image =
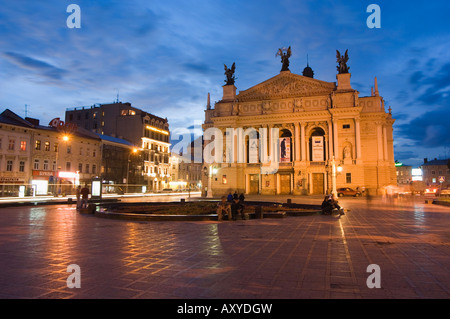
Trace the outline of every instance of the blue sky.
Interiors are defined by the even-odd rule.
[[[223,65],[236,62],[236,85],[239,90],[244,90],[278,74],[281,67],[280,59],[275,57],[278,48],[291,46],[293,54],[290,60],[290,72],[300,74],[306,65],[306,54],[317,79],[336,82],[336,50],[349,50],[349,63],[353,86],[363,96],[369,95],[376,75],[380,93],[392,110],[394,119],[395,158],[407,164],[417,166],[423,163],[423,158],[450,157],[450,24],[448,19],[450,4],[446,1],[432,1],[292,0],[271,1],[263,0],[234,1],[230,0],[101,1],[83,0],[10,1],[0,0],[0,110],[9,108],[23,117],[28,104],[28,116],[38,118],[45,124],[55,117],[64,118],[65,108],[113,102],[119,91],[119,99],[156,115],[168,118],[171,130],[176,131],[193,125],[195,121],[203,121],[207,94],[211,93],[212,102],[220,100],[225,79]],[[377,3],[381,9],[381,29],[369,29],[366,24],[368,4]],[[79,4],[81,11],[81,29],[69,29],[66,24],[68,4]]]

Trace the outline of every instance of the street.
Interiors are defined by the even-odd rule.
[[[435,298],[448,299],[450,295],[450,208],[425,203],[421,200],[386,202],[379,198],[369,202],[364,198],[341,198],[340,203],[349,211],[339,219],[329,216],[317,215],[241,221],[163,222],[139,222],[104,219],[78,213],[73,204],[0,208],[0,298],[182,298],[265,299],[353,298]],[[249,200],[277,200],[284,203],[290,197],[292,202],[320,204],[322,197],[296,197],[248,196]],[[68,288],[69,265],[79,265],[79,288]],[[379,288],[369,288],[369,265],[379,265]],[[152,199],[178,200],[178,196],[159,196]]]

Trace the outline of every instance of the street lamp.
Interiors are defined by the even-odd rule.
[[[332,177],[331,181],[332,187],[332,192],[333,197],[337,198],[336,179],[336,171],[340,173],[343,169],[341,165],[339,163],[338,167],[336,167],[336,163],[333,155],[331,162],[332,170],[331,178]]]
[[[213,197],[212,190],[212,172],[213,168],[212,165],[209,165],[208,170],[208,185],[207,194],[207,198],[211,198]]]
[[[130,157],[132,154],[136,154],[138,151],[138,149],[137,148],[133,148],[132,150],[133,151],[129,153],[127,161],[127,166],[126,189],[126,193],[128,193],[129,177],[129,169],[130,161]]]

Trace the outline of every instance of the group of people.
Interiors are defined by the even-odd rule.
[[[339,214],[340,215],[344,215],[344,209],[339,205],[337,199],[332,195],[334,194],[330,194],[325,196],[324,200],[321,205],[322,213],[322,214],[327,215],[331,215],[334,209],[335,210],[336,209]]]
[[[77,209],[80,209],[87,208],[88,204],[89,193],[90,193],[89,189],[87,186],[87,184],[85,184],[83,188],[79,185],[76,190],[77,205]]]
[[[217,210],[218,220],[222,220],[226,215],[228,218],[228,220],[237,220],[237,217],[240,216],[242,220],[246,219],[246,215],[244,211],[245,206],[244,205],[245,196],[242,194],[238,195],[236,191],[232,196],[231,191],[227,197],[222,196],[221,200],[218,204]]]

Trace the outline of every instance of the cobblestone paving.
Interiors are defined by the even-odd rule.
[[[450,208],[427,204],[402,202],[389,205],[379,201],[368,203],[362,199],[346,199],[341,201],[350,211],[340,219],[329,216],[310,216],[228,222],[139,222],[103,219],[79,214],[71,205],[8,208],[0,209],[0,298],[206,298],[260,299],[327,298],[433,298],[448,299],[450,295]],[[81,288],[68,289],[67,284],[67,267],[72,264],[80,265],[81,272]],[[371,264],[378,264],[381,270],[381,288],[368,289],[366,281],[369,275],[366,268]],[[303,199],[295,198],[292,202],[303,202]]]

